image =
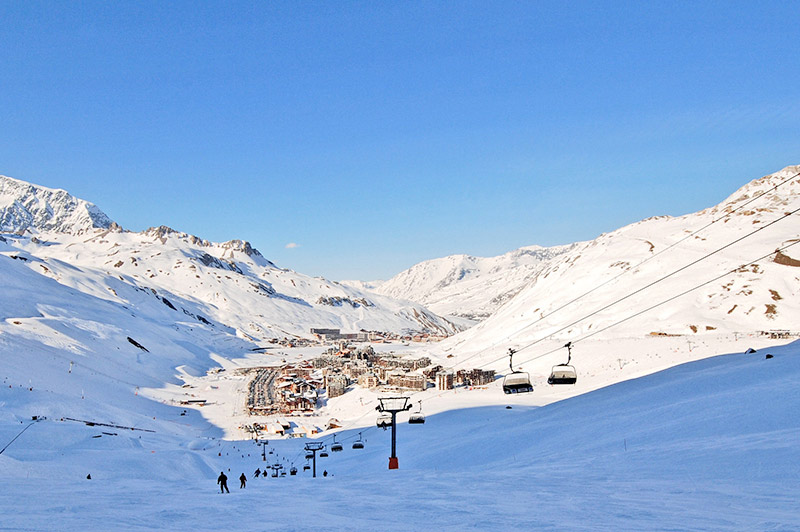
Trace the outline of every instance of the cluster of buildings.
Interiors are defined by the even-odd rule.
[[[471,387],[488,385],[495,380],[495,371],[479,369],[463,370],[454,371],[445,369],[441,366],[435,366],[425,371],[425,377],[435,382],[438,390],[447,390],[452,389],[457,386]]]
[[[759,336],[765,336],[771,339],[788,339],[800,336],[800,331],[780,330],[770,330],[768,331],[759,331]]]
[[[292,337],[276,338],[268,340],[269,344],[290,348],[301,347],[307,347],[341,341],[355,343],[381,343],[402,342],[406,343],[413,342],[435,342],[443,340],[446,336],[424,333],[419,333],[402,335],[384,331],[362,331],[351,333],[343,333],[340,329],[332,328],[310,328],[311,338]]]
[[[396,342],[433,342],[443,340],[446,336],[438,335],[427,333],[419,333],[402,335],[384,331],[368,331],[362,330],[355,333],[342,333],[340,329],[330,328],[311,328],[310,333],[321,343],[337,341],[383,343]]]
[[[459,386],[481,386],[491,383],[495,378],[495,371],[478,369],[451,371],[438,365],[433,367],[429,357],[411,358],[391,353],[378,355],[371,346],[356,348],[344,341],[337,347],[333,347],[317,358],[296,364],[285,364],[280,367],[243,368],[240,372],[252,377],[248,384],[246,407],[249,414],[265,416],[288,415],[310,415],[315,411],[320,391],[324,388],[329,399],[344,395],[350,385],[355,384],[364,388],[398,391],[423,391],[432,385],[444,391]],[[319,335],[334,334],[334,330],[315,329]],[[278,426],[268,428],[271,433],[281,432]]]
[[[341,340],[353,342],[369,342],[371,333],[364,331],[353,333],[341,333],[341,329],[327,328],[311,328],[310,333],[321,342],[341,341]]]
[[[353,383],[365,388],[385,387],[400,390],[410,390],[419,391],[427,388],[427,379],[418,370],[431,364],[430,358],[411,359],[390,354],[376,354],[371,347],[355,350],[343,344],[339,349],[331,349],[325,354],[312,360],[311,365],[322,370],[328,397],[332,398],[344,394],[348,386]]]
[[[324,385],[321,373],[307,362],[299,364],[286,364],[278,368],[265,367],[240,370],[246,374],[254,374],[248,385],[248,392],[246,402],[246,406],[250,415],[267,415],[280,414],[305,415],[313,413],[316,407],[319,391]]]

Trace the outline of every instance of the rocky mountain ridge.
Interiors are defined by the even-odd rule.
[[[98,228],[106,229],[117,225],[94,204],[73,197],[67,191],[39,186],[16,179],[0,175],[0,232],[20,233],[33,232],[53,232],[79,234]]]

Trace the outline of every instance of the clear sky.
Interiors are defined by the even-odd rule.
[[[62,188],[97,205],[127,230],[165,225],[212,240],[246,239],[280,266],[333,279],[385,279],[422,260],[460,253],[491,257],[526,245],[557,245],[586,239],[653,215],[680,215],[714,205],[750,180],[800,161],[800,2],[567,2],[563,1],[321,2],[39,2],[29,0],[0,2],[0,173],[49,187]]]

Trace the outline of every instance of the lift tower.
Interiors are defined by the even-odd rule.
[[[305,451],[313,453],[313,471],[312,469],[313,478],[316,478],[316,453],[324,449],[324,444],[320,442],[312,442],[305,444]]]
[[[396,414],[399,412],[409,410],[412,405],[408,403],[409,397],[387,397],[378,399],[380,404],[375,408],[380,412],[391,413],[391,425],[392,429],[391,446],[391,455],[389,459],[389,469],[399,469],[398,459],[396,455]]]

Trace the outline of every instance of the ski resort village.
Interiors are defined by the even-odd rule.
[[[326,411],[327,401],[358,389],[381,394],[399,394],[423,392],[430,387],[439,390],[453,390],[457,385],[467,390],[484,389],[495,380],[495,371],[476,368],[469,370],[449,370],[425,357],[416,358],[391,351],[380,353],[367,343],[364,333],[342,335],[338,329],[312,329],[318,343],[325,343],[325,337],[334,339],[336,346],[326,348],[321,355],[306,360],[298,349],[297,362],[286,362],[286,352],[280,352],[271,358],[281,357],[280,364],[269,366],[246,366],[229,371],[219,367],[211,369],[206,376],[194,379],[184,375],[185,384],[173,388],[177,396],[168,402],[188,408],[200,408],[225,402],[228,392],[220,392],[221,383],[227,381],[240,382],[238,388],[248,421],[237,427],[248,437],[256,440],[280,436],[303,437],[342,427],[341,421],[335,418],[323,419],[320,413]],[[427,335],[418,335],[413,338],[397,338],[407,348],[409,341],[432,341]],[[342,339],[348,335],[360,342],[352,344]],[[240,410],[233,400],[231,416]],[[381,344],[386,342],[385,336],[381,335]]]

